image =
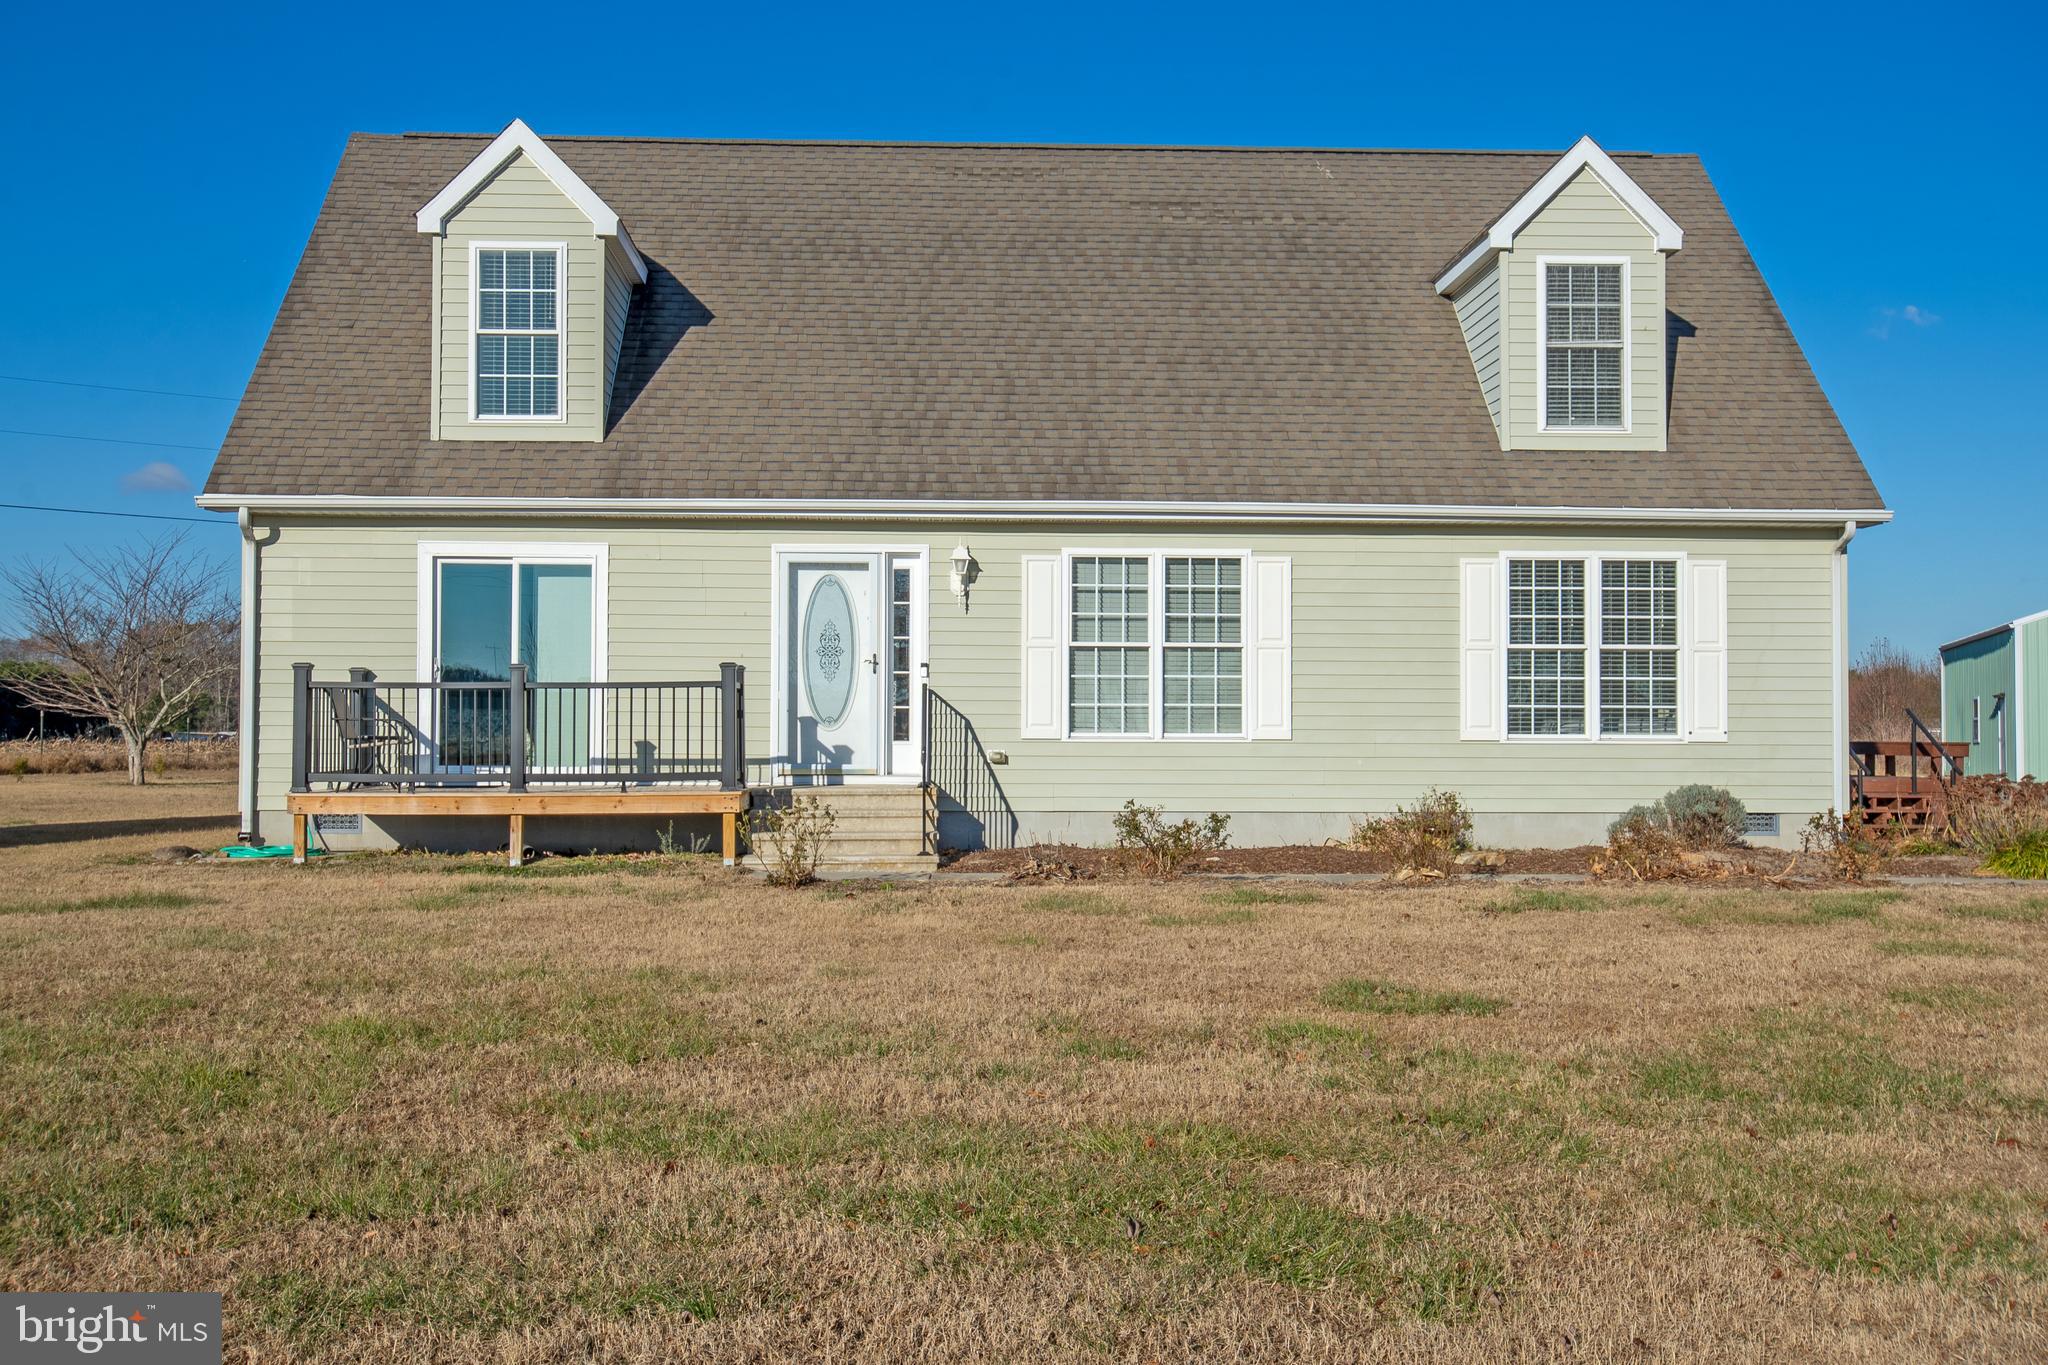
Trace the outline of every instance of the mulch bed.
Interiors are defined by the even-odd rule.
[[[1185,870],[1191,874],[1391,873],[1396,869],[1389,858],[1338,845],[1290,845],[1226,849],[1191,863]],[[1079,876],[1113,878],[1138,875],[1115,850],[1058,844],[965,852],[942,862],[942,872],[1018,874],[1032,867],[1071,867]],[[1494,875],[1506,876],[1559,873],[1586,874],[1598,845],[1568,848],[1505,850],[1505,863]],[[1784,850],[1738,850],[1739,876],[1784,877],[1790,869],[1801,878],[1826,879],[1818,859],[1801,856],[1792,870],[1793,856]],[[1873,872],[1873,876],[1968,876],[1975,872],[1979,860],[1968,856],[1918,856],[1891,860]]]
[[[1387,857],[1337,845],[1291,845],[1226,849],[1192,862],[1186,870],[1193,874],[1328,873],[1391,873],[1396,865]],[[1066,845],[1039,845],[1008,850],[980,850],[963,854],[944,865],[944,871],[1015,874],[1036,859],[1040,864],[1070,865],[1083,875],[1113,877],[1126,874],[1125,861],[1113,850]],[[1563,849],[1508,850],[1501,875],[1562,872],[1585,873],[1594,847]]]

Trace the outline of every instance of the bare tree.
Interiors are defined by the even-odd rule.
[[[217,570],[195,563],[178,535],[99,555],[78,552],[70,565],[26,564],[7,572],[28,646],[57,666],[11,684],[33,705],[101,717],[120,733],[127,746],[130,784],[144,784],[146,750],[152,738],[237,667],[238,614]]]
[[[1914,654],[1882,637],[1873,641],[1852,663],[1849,676],[1850,731],[1852,739],[1909,739],[1908,707],[1937,732],[1941,726],[1939,665],[1935,659]]]

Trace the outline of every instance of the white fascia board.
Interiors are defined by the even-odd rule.
[[[1517,234],[1582,170],[1589,170],[1651,232],[1656,250],[1668,253],[1682,249],[1683,229],[1588,136],[1579,140],[1487,230],[1487,234],[1436,280],[1437,293],[1453,293],[1482,262],[1496,252],[1510,249]]]
[[[525,154],[591,223],[596,236],[617,239],[644,285],[648,270],[617,214],[523,120],[515,119],[476,157],[415,215],[418,232],[437,235],[445,232],[448,219],[516,154]]]
[[[1453,295],[1461,291],[1468,282],[1500,254],[1488,236],[1483,237],[1436,280],[1434,288],[1441,295]]]
[[[211,492],[194,500],[202,509],[284,513],[344,513],[369,516],[466,515],[753,518],[784,517],[827,520],[1268,522],[1273,523],[1570,523],[1720,525],[1806,525],[1836,529],[1848,518],[1866,526],[1888,522],[1894,514],[1884,509],[1629,508],[1397,504],[1019,500],[759,499],[729,498],[661,499],[510,497],[467,498],[336,495],[248,495]]]

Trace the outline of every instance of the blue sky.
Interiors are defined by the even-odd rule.
[[[32,5],[15,14],[0,61],[5,190],[0,246],[12,266],[0,374],[234,397],[243,389],[349,131],[495,130],[517,115],[546,133],[1359,146],[1564,147],[1586,132],[1609,148],[1699,152],[1898,520],[1857,539],[1852,573],[1854,641],[1886,635],[1915,649],[2048,604],[2043,403],[2048,292],[2030,234],[2044,213],[2042,21],[2033,6],[1902,11],[1577,6],[1538,24],[1528,7],[1289,8],[948,7],[914,10],[493,5],[486,9],[267,7],[248,11]],[[2,500],[187,517],[232,402],[0,381]],[[0,560],[106,544],[153,523],[0,510]],[[221,524],[189,527],[195,552],[230,560],[234,535]],[[22,431],[165,443],[159,448],[18,435]]]

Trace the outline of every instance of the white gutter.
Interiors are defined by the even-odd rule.
[[[1835,809],[1845,820],[1849,816],[1848,723],[1848,548],[1858,531],[1858,521],[1844,520],[1841,533],[1833,547],[1832,565],[1833,593],[1833,679]]]
[[[1056,500],[1036,499],[989,500],[780,498],[388,497],[345,495],[249,495],[214,492],[195,499],[204,509],[403,517],[511,514],[548,517],[618,517],[756,519],[776,517],[833,520],[1046,521],[1292,523],[1559,523],[1828,526],[1882,524],[1894,515],[1885,509],[1660,508],[1402,504]]]
[[[240,842],[255,843],[256,722],[258,687],[257,658],[258,618],[257,573],[257,546],[249,507],[238,507],[236,517],[241,536],[240,590],[241,608],[238,743],[238,806],[240,814]]]

